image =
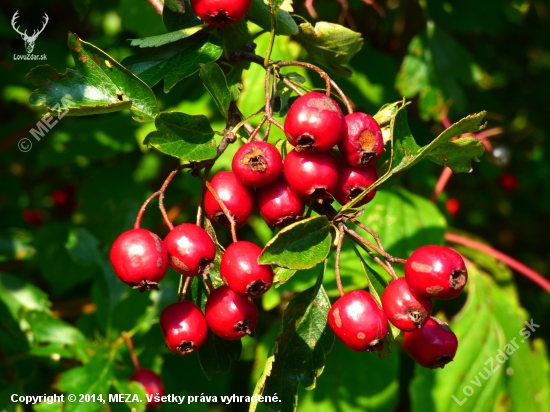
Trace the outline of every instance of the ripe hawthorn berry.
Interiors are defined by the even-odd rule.
[[[378,178],[378,174],[375,165],[368,165],[363,168],[355,168],[350,166],[344,161],[340,161],[338,167],[338,183],[334,195],[337,201],[342,205],[349,203],[375,182]],[[372,201],[376,193],[376,189],[373,189],[355,205],[360,206]]]
[[[269,143],[261,141],[259,142],[250,142],[245,144],[238,149],[232,161],[232,170],[236,177],[246,186],[261,187],[269,184],[276,180],[281,173],[283,168],[282,158],[276,147]]]
[[[383,340],[386,336],[388,332],[387,318],[384,312],[379,305],[369,293],[365,291],[359,290],[346,293],[336,301],[330,310],[328,316],[328,324],[337,337],[347,346],[351,349],[357,351],[368,351],[381,350],[383,347]]]
[[[242,296],[253,298],[257,298],[266,292],[271,286],[273,282],[273,271],[270,265],[262,265],[258,264],[258,259],[262,251],[260,247],[248,241],[239,241],[231,244],[225,251],[222,257],[220,267],[220,274],[225,280],[228,286],[236,293]]]
[[[411,332],[405,332],[404,337],[404,347],[412,358],[423,367],[432,369],[441,368],[454,359],[458,346],[458,340],[456,336],[449,327],[448,324],[432,316],[423,327]]]
[[[338,105],[334,100],[322,93],[318,92],[309,92],[298,98],[291,106],[285,120],[284,129],[285,133],[290,144],[296,147],[296,151],[328,151],[340,141],[346,133],[346,124],[342,113]]]
[[[165,396],[165,392],[163,383],[159,375],[154,372],[150,370],[144,369],[139,369],[131,376],[130,381],[134,381],[140,383],[145,389],[146,394],[153,397],[151,402],[147,402],[146,406],[148,409],[151,408],[160,406],[163,403],[160,401],[156,403],[154,396],[158,396],[160,397]]]
[[[132,229],[123,233],[116,239],[111,248],[110,253],[110,261],[117,276],[125,283],[143,292],[147,289],[158,289],[157,285],[165,276],[168,265],[168,252],[162,240],[155,234],[145,229]]]
[[[256,189],[256,202],[261,216],[268,225],[273,226],[281,227],[294,222],[303,215],[305,207],[305,201],[300,198],[290,187],[282,174],[276,181],[266,186]]]
[[[382,297],[382,303],[383,309],[389,321],[399,329],[405,331],[413,331],[425,324],[430,317],[432,309],[432,302],[430,298],[420,296],[411,291],[405,278],[400,278],[391,282],[384,291]]]
[[[443,300],[447,300],[457,297],[462,291],[467,281],[468,276],[465,264],[460,254],[449,248],[436,245],[427,245],[416,249],[411,255],[405,265],[405,277],[411,290],[418,295]]]
[[[191,7],[197,16],[210,25],[215,26],[225,27],[225,25],[234,23],[244,17],[250,6],[252,0],[191,0]]]
[[[167,346],[171,351],[184,355],[191,353],[200,348],[206,342],[208,327],[205,317],[199,308],[192,301],[181,301],[170,305],[161,314],[159,323]]]
[[[376,163],[384,151],[384,143],[382,133],[379,125],[373,117],[365,113],[355,112],[345,116],[345,120],[347,128],[347,133],[338,144],[341,153],[350,166],[355,167],[365,167],[368,165]]]
[[[329,152],[310,152],[291,150],[284,159],[284,176],[288,184],[297,195],[306,200],[319,200],[331,198],[336,189],[338,182],[338,166],[335,157]]]
[[[227,171],[222,171],[215,174],[210,183],[217,195],[222,201],[235,221],[237,229],[242,227],[246,222],[252,213],[254,205],[254,192],[252,188],[244,185],[237,179],[234,173]],[[205,211],[209,219],[223,226],[228,227],[231,225],[213,195],[207,190],[204,201]]]
[[[175,227],[169,232],[164,241],[170,257],[170,265],[178,272],[186,276],[196,276],[203,273],[207,273],[215,259],[216,249],[214,242],[205,230],[192,223],[184,223]]]
[[[239,295],[234,292],[227,286],[221,286],[213,291],[208,297],[205,309],[205,314],[207,323],[210,328],[215,334],[224,339],[231,340],[236,340],[251,334],[257,325],[258,315],[257,309],[253,302],[244,297]]]

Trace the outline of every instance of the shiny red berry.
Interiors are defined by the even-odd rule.
[[[404,337],[404,347],[412,358],[423,367],[432,369],[441,368],[454,359],[458,346],[458,339],[446,323],[432,316],[423,327],[412,332],[405,332]]]
[[[221,171],[214,175],[210,183],[219,198],[221,199],[235,221],[237,229],[242,227],[246,222],[252,213],[254,205],[254,192],[252,188],[244,185],[237,179],[234,173],[227,171]],[[209,219],[225,227],[230,227],[229,222],[215,198],[209,191],[206,191],[204,202],[205,211]]]
[[[191,0],[191,7],[197,16],[210,25],[225,27],[225,25],[233,23],[243,18],[251,5],[251,0]]]
[[[383,347],[383,340],[386,336],[388,332],[387,318],[380,306],[368,292],[360,290],[346,293],[334,303],[328,314],[328,324],[337,337],[347,346],[351,349],[357,351],[366,351],[381,350]]]
[[[338,144],[341,153],[350,166],[355,167],[365,167],[368,165],[376,163],[384,151],[384,143],[382,133],[380,127],[374,118],[364,113],[356,112],[345,116],[347,128],[347,134]]]
[[[405,331],[413,331],[425,324],[430,317],[432,309],[432,302],[430,298],[424,297],[417,295],[410,290],[405,278],[400,278],[393,281],[387,286],[382,295],[382,303],[383,309],[389,321],[399,329]]]
[[[296,147],[296,151],[325,151],[329,150],[333,147],[343,138],[346,133],[346,125],[344,117],[337,103],[325,94],[318,92],[309,92],[298,98],[291,106],[285,120],[284,129],[285,133],[290,144]]]
[[[145,289],[158,289],[157,285],[165,276],[168,264],[168,252],[162,240],[155,234],[145,229],[133,229],[123,233],[116,239],[111,248],[110,253],[110,261],[117,276],[125,283],[143,292]]]
[[[162,313],[160,317],[160,325],[167,347],[172,351],[183,355],[191,353],[200,348],[206,342],[208,327],[205,317],[199,308],[192,301],[181,301],[168,306]]]
[[[144,369],[140,369],[131,376],[130,381],[134,381],[140,383],[145,389],[146,395],[152,396],[152,402],[147,402],[146,407],[151,408],[160,406],[162,403],[161,401],[157,402],[155,400],[155,396],[158,396],[160,398],[165,395],[164,385],[159,375],[152,371]]]
[[[331,198],[336,189],[338,182],[338,168],[336,158],[329,152],[310,152],[293,150],[287,154],[284,163],[284,175],[287,182],[296,194],[306,200],[318,200]]]
[[[256,189],[256,200],[260,215],[268,225],[273,226],[281,227],[297,221],[303,215],[305,207],[305,201],[300,198],[290,187],[282,174],[277,180],[269,185]]]
[[[259,187],[267,185],[275,181],[282,171],[283,167],[282,158],[276,147],[269,143],[261,141],[259,142],[250,142],[245,144],[238,149],[232,160],[232,170],[236,177],[245,185],[255,187]]]
[[[457,214],[460,208],[460,203],[458,199],[454,198],[450,198],[446,200],[445,206],[447,211],[453,218]]]
[[[271,286],[273,282],[273,271],[270,265],[262,265],[258,264],[258,259],[262,251],[260,247],[248,241],[239,241],[233,243],[227,248],[222,257],[220,268],[220,274],[225,280],[228,286],[236,293],[242,296],[254,298],[258,297],[265,293]]]
[[[419,295],[436,299],[445,300],[451,299],[457,297],[462,291],[467,281],[468,276],[465,264],[460,254],[453,250],[446,247],[435,245],[428,245],[416,249],[411,255],[405,265],[405,276],[411,291]]]
[[[216,248],[214,242],[204,229],[192,223],[184,223],[175,227],[169,232],[164,241],[170,257],[170,265],[178,272],[186,276],[196,276],[207,272],[210,268],[215,258],[216,252]]]
[[[209,327],[215,334],[224,339],[231,340],[236,340],[251,334],[257,325],[258,315],[257,309],[253,302],[244,297],[239,295],[234,292],[227,286],[221,286],[213,291],[208,297],[205,309],[206,319]]]
[[[338,183],[334,195],[337,201],[342,205],[349,203],[359,195],[366,189],[378,180],[378,174],[375,165],[368,165],[363,168],[355,168],[350,166],[344,161],[340,161],[338,167]],[[361,206],[371,201],[374,197],[376,193],[376,189],[372,189],[362,200],[358,202],[355,206]]]

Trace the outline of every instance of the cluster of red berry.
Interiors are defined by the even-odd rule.
[[[329,313],[328,323],[336,335],[350,348],[357,351],[365,351],[382,350],[383,340],[388,332],[388,320],[396,327],[404,332],[404,347],[415,361],[426,368],[441,368],[454,359],[458,345],[458,339],[445,322],[434,317],[430,317],[432,310],[432,299],[448,300],[457,297],[463,289],[467,281],[467,271],[462,257],[455,251],[442,246],[428,245],[419,248],[412,253],[405,266],[405,277],[394,280],[387,286],[382,296],[382,308],[366,291],[354,291],[345,294],[333,305]]]

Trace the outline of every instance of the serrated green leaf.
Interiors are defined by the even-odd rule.
[[[305,269],[314,267],[319,263],[325,260],[328,255],[331,246],[330,223],[325,216],[316,216],[311,218],[303,220],[288,226],[280,231],[277,235],[266,244],[258,260],[259,264],[269,264],[282,267],[289,269]]]
[[[30,104],[36,106],[45,106],[51,112],[63,112],[68,109],[67,115],[75,116],[113,112],[129,108],[132,114],[133,119],[139,121],[152,121],[159,110],[155,96],[149,87],[119,63],[107,54],[93,45],[82,40],[70,32],[68,44],[75,62],[76,71],[68,69],[62,75],[49,65],[35,67],[26,77],[33,85],[40,87],[32,93],[29,99]]]
[[[144,143],[164,153],[178,158],[185,162],[197,162],[215,157],[217,153],[213,130],[211,128],[207,118],[202,115],[194,116],[179,112],[163,112],[159,114],[155,120],[156,131],[150,133],[145,139]]]
[[[130,46],[138,46],[141,48],[157,47],[184,39],[193,35],[208,26],[204,24],[199,25],[195,26],[159,35],[143,38],[135,39],[131,39]]]
[[[220,44],[220,40],[212,36],[199,34],[194,36],[158,47],[144,50],[123,60],[123,64],[151,87],[163,79],[165,80],[164,90],[167,94],[177,83],[186,78],[199,71],[200,67],[199,64],[206,64],[215,61],[221,56],[223,49]]]
[[[363,40],[360,33],[355,32],[343,26],[337,24],[325,22],[317,22],[314,27],[309,23],[303,23],[299,25],[299,33],[293,38],[297,41],[305,48],[312,59],[321,66],[334,70],[338,75],[345,76],[351,76],[351,70],[345,67],[345,66],[358,51],[362,48]]]
[[[330,302],[322,286],[325,264],[317,280],[315,286],[302,292],[293,298],[285,309],[283,316],[283,321],[280,334],[274,345],[271,355],[268,359],[263,373],[256,386],[254,394],[269,396],[277,395],[280,402],[264,403],[265,407],[270,411],[295,411],[297,406],[298,385],[302,384],[308,390],[315,388],[317,379],[321,374],[325,366],[325,357],[331,351],[334,341],[334,336],[327,323],[327,318],[330,307]],[[249,411],[256,411],[257,403],[251,403]]]
[[[252,0],[250,7],[246,14],[246,19],[251,21],[265,30],[270,31],[271,27],[271,15],[269,5],[263,0]],[[277,14],[276,35],[297,35],[299,30],[291,15],[287,11],[280,9]]]
[[[229,107],[231,100],[231,94],[227,84],[226,78],[221,68],[215,63],[208,63],[210,64],[200,65],[200,77],[204,86],[212,97],[219,111],[225,119],[229,119]]]

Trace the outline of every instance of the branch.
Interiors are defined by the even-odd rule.
[[[501,261],[511,268],[528,278],[540,286],[545,290],[550,293],[550,281],[537,272],[522,263],[507,255],[493,248],[476,241],[456,234],[446,233],[445,236],[445,240],[472,248],[480,251],[488,255],[492,256]]]
[[[163,4],[162,0],[147,0],[147,1],[159,15],[160,16],[162,17],[163,13],[164,4]]]

